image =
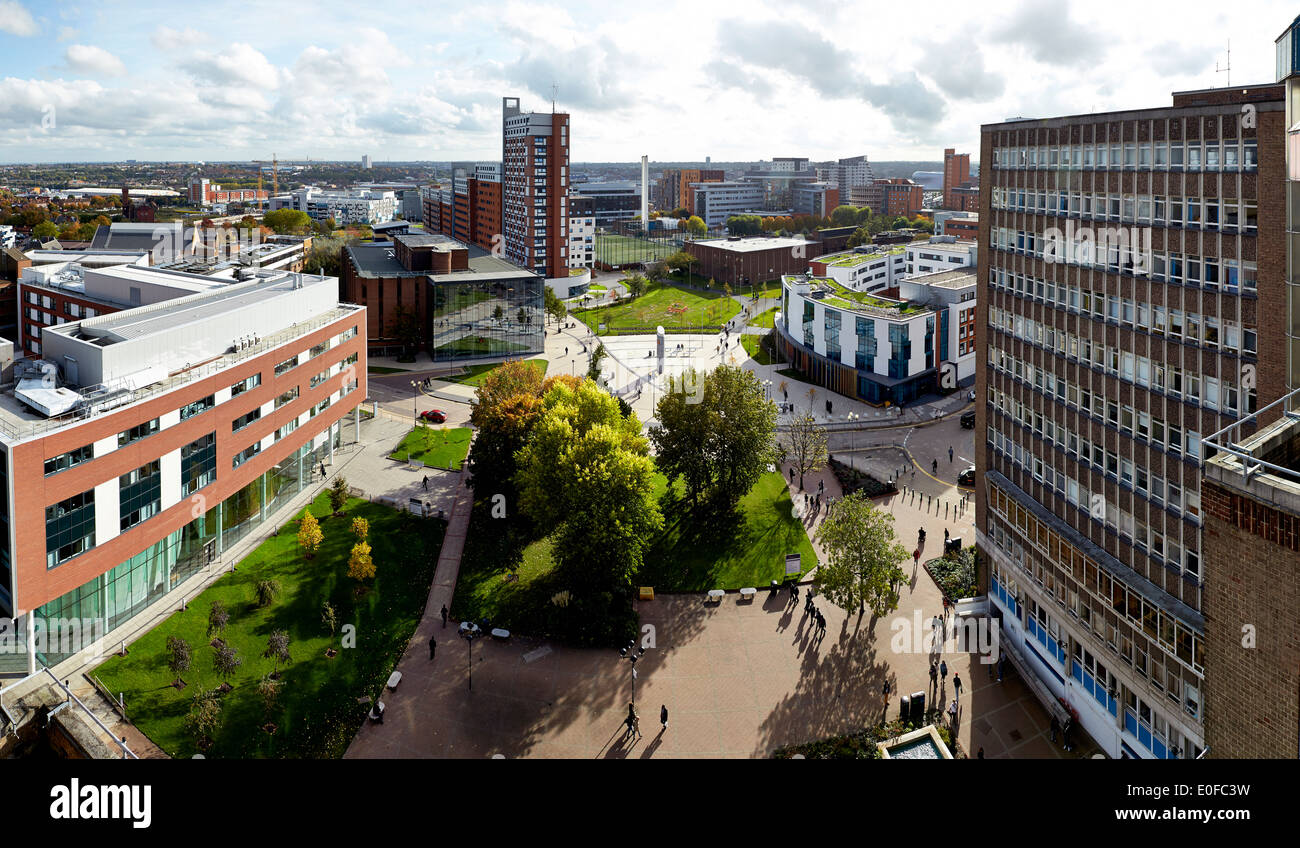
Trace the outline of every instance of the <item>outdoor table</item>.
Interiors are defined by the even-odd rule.
[[[402,672],[394,670],[387,681],[387,687],[391,690],[395,690],[402,679]]]
[[[724,590],[718,589],[709,590],[707,594],[709,600],[715,601],[720,603],[725,594]]]
[[[756,588],[752,587],[744,587],[739,590],[739,594],[744,598],[748,600],[752,600],[756,594]]]

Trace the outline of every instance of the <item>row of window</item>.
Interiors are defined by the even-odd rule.
[[[1239,139],[1081,144],[1072,145],[1020,146],[994,147],[991,164],[996,168],[1066,168],[1074,170],[1087,168],[1134,169],[1184,168],[1188,170],[1247,169],[1258,167],[1257,139],[1252,138]]]
[[[1070,215],[1094,220],[1205,229],[1239,228],[1248,233],[1258,231],[1258,202],[1250,198],[1186,197],[1171,195],[1072,192],[1042,189],[993,188],[992,209],[1031,214]]]

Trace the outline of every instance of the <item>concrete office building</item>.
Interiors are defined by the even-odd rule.
[[[722,169],[665,169],[656,184],[657,194],[655,207],[664,212],[670,212],[678,208],[684,208],[691,214],[696,214],[694,189],[698,184],[723,182],[726,177]]]
[[[597,228],[594,201],[585,195],[573,194],[569,196],[569,237],[568,260],[569,268],[593,268],[595,260],[595,236]]]
[[[914,242],[906,245],[906,274],[910,276],[927,274],[942,271],[975,266],[977,261],[977,242],[973,240],[959,239],[951,235],[945,236],[934,236],[922,242]]]
[[[851,188],[871,184],[876,178],[866,155],[839,159],[837,163],[816,168],[817,180],[830,183],[839,189],[841,197],[847,199]]]
[[[700,217],[710,230],[721,228],[729,217],[735,215],[746,214],[753,210],[763,209],[764,193],[762,186],[758,183],[745,181],[726,181],[712,183],[696,184],[694,190],[694,214]]]
[[[831,213],[840,203],[840,191],[834,184],[826,182],[814,182],[796,185],[793,190],[793,211],[795,215],[810,215],[826,218],[830,217]]]
[[[885,246],[863,245],[846,251],[817,256],[808,263],[811,273],[816,277],[828,278],[845,287],[859,292],[874,292],[894,288],[906,273],[907,250],[902,246]]]
[[[1207,660],[1209,599],[1241,587],[1209,585],[1217,573],[1205,518],[1210,493],[1202,483],[1203,439],[1284,394],[1286,358],[1258,356],[1262,349],[1283,350],[1286,334],[1286,129],[1295,118],[1286,113],[1282,84],[1174,93],[1172,106],[985,125],[982,129],[979,226],[980,338],[976,439],[978,544],[989,569],[979,575],[1001,624],[1001,646],[1049,710],[1074,719],[1112,757],[1191,758],[1205,750],[1212,693],[1239,680],[1216,681]],[[1216,715],[1219,722],[1253,722],[1254,715]],[[1230,621],[1223,638],[1242,638]],[[1230,519],[1232,507],[1220,503],[1215,509]]]
[[[307,484],[313,470],[341,444],[344,426],[358,426],[357,410],[366,393],[364,309],[339,301],[337,279],[262,271],[254,279],[42,330],[40,358],[7,363],[0,408],[0,613],[16,618],[21,651],[4,656],[7,666],[51,666],[150,608],[248,534],[283,520],[282,507]],[[51,630],[72,640],[40,641]],[[79,623],[76,634],[62,626]]]

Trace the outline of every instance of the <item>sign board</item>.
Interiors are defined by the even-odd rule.
[[[785,562],[785,572],[786,576],[799,574],[801,570],[801,559],[798,553],[787,554]]]

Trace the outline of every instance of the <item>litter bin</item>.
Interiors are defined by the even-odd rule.
[[[925,713],[926,694],[923,690],[911,694],[911,721],[916,724],[920,724],[924,721]]]
[[[905,695],[900,698],[900,702],[899,719],[905,721],[910,721],[911,713],[911,700],[910,696]]]

